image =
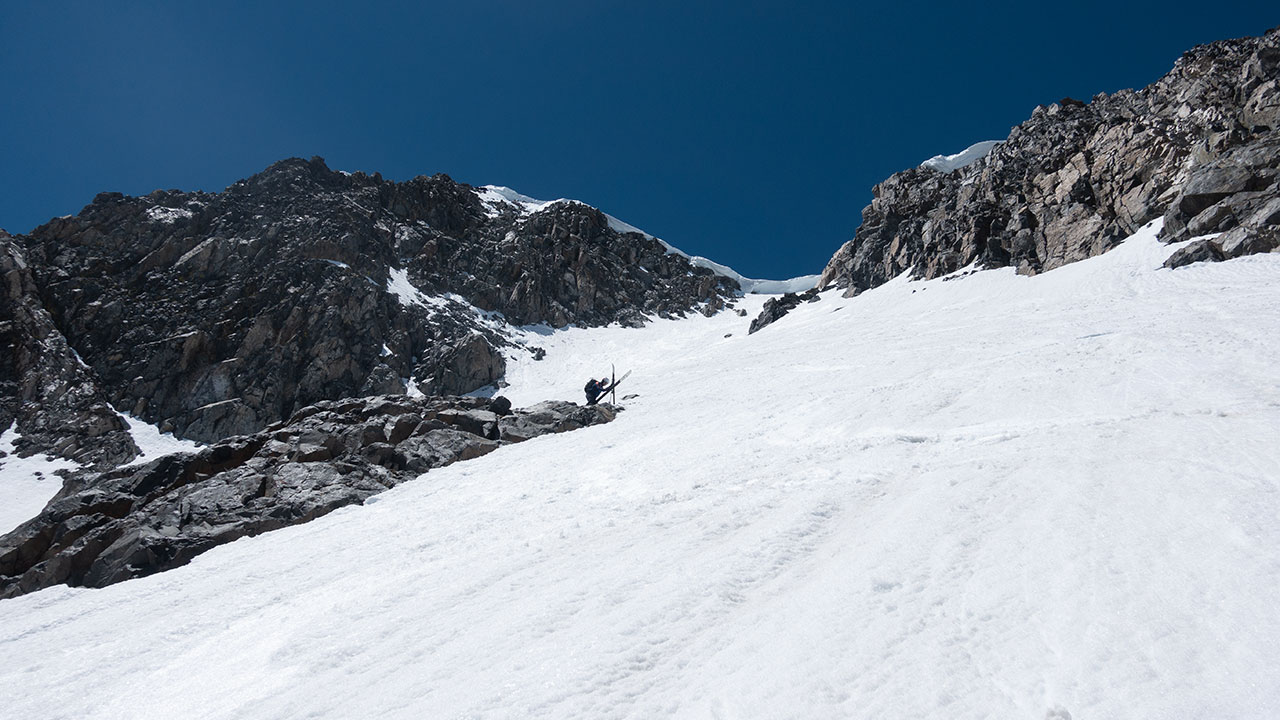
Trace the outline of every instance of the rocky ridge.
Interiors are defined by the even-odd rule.
[[[1097,96],[1087,103],[1069,98],[1039,108],[984,158],[948,173],[921,166],[900,172],[876,186],[857,234],[830,259],[818,286],[837,285],[853,295],[908,271],[916,278],[935,278],[974,264],[984,267],[1014,266],[1023,274],[1033,274],[1105,252],[1149,221],[1164,218],[1163,239],[1172,242],[1210,233],[1227,233],[1217,241],[1201,243],[1190,254],[1216,259],[1277,248],[1280,140],[1280,34],[1280,27],[1258,37],[1223,41],[1197,47],[1184,54],[1165,77],[1144,89]]]
[[[0,354],[0,431],[16,425],[22,430],[15,451],[26,454],[45,452],[69,459],[100,471],[134,459],[139,454],[126,426],[96,382],[94,374],[71,349],[42,304],[34,278],[22,252],[10,236],[0,230],[0,347],[5,348]]]
[[[347,505],[362,503],[371,496],[439,467],[484,455],[504,445],[611,421],[617,413],[611,405],[582,406],[553,400],[514,412],[506,398],[414,398],[392,395],[321,402],[298,411],[292,418],[252,435],[227,438],[196,453],[180,453],[68,482],[39,515],[0,539],[0,598],[13,597],[57,584],[98,587],[184,565],[201,552],[233,540],[308,521]]]
[[[472,188],[439,174],[394,184],[376,175],[337,173],[317,159],[283,161],[221,193],[158,191],[142,198],[104,192],[77,215],[58,218],[22,237],[0,233],[0,342],[6,349],[0,368],[0,429],[15,427],[18,454],[48,453],[81,463],[41,514],[0,540],[0,598],[63,583],[95,587],[172,568],[221,543],[313,519],[434,469],[534,437],[610,421],[612,408],[551,401],[514,413],[506,400],[457,396],[502,385],[507,354],[542,354],[515,331],[518,324],[642,325],[650,317],[715,312],[733,303],[737,282],[695,265],[657,240],[576,201],[539,202],[486,188]],[[118,410],[210,447],[133,466],[139,450]]]
[[[104,192],[76,216],[61,217],[18,239],[46,314],[95,375],[84,391],[176,435],[205,442],[254,432],[318,401],[386,393],[463,394],[500,383],[505,369],[504,352],[528,351],[508,333],[513,324],[642,324],[647,315],[669,316],[721,308],[737,292],[735,282],[694,265],[644,233],[617,231],[602,212],[581,203],[560,200],[533,208],[438,175],[397,183],[361,173],[338,173],[317,158],[284,160],[220,193],[158,191],[142,198]]]

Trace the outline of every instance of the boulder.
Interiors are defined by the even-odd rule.
[[[1164,268],[1175,268],[1185,266],[1197,262],[1215,262],[1225,259],[1220,247],[1210,239],[1202,239],[1192,243],[1185,247],[1178,250],[1165,261]]]
[[[499,418],[498,423],[499,436],[503,442],[518,443],[541,435],[565,432],[583,427],[613,421],[619,409],[604,403],[587,406],[578,406],[573,403],[561,401],[546,401],[532,406],[521,412]]]

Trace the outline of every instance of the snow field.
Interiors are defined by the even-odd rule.
[[[311,523],[216,548],[182,569],[98,590],[56,588],[0,603],[0,705],[19,718],[338,717],[1044,718],[1050,711],[1080,718],[1242,718],[1280,715],[1280,628],[1273,591],[1280,583],[1280,383],[1275,362],[1280,344],[1280,254],[1156,271],[1172,248],[1156,243],[1152,226],[1107,255],[1031,278],[990,270],[947,281],[895,282],[851,300],[828,294],[748,338],[746,319],[732,314],[655,322],[645,329],[529,331],[547,358],[513,357],[506,394],[519,406],[553,397],[579,400],[587,376],[635,370],[618,395],[639,394],[612,424],[536,439],[439,471]],[[754,316],[764,297],[742,300]]]

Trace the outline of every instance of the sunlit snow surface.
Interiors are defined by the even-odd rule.
[[[552,397],[578,400],[587,376],[633,369],[618,395],[638,394],[613,424],[533,440],[441,470],[313,522],[222,546],[173,571],[95,591],[56,588],[0,603],[0,709],[14,718],[1028,718],[1266,718],[1280,716],[1280,491],[1280,253],[1157,271],[1169,251],[1146,231],[1109,254],[1028,279],[1004,270],[924,283],[897,281],[849,300],[830,293],[748,338],[748,319],[728,313],[631,329],[569,330],[540,337],[547,359],[515,361],[507,394],[519,405]]]
[[[15,423],[0,433],[0,451],[6,455],[0,458],[0,535],[10,531],[38,514],[44,506],[62,487],[62,478],[53,473],[60,470],[73,470],[79,467],[77,463],[64,459],[40,454],[25,458],[16,456],[14,444],[19,437]]]
[[[200,444],[190,440],[178,438],[170,433],[163,433],[155,426],[125,413],[118,413],[127,424],[131,436],[140,451],[140,455],[128,465],[141,465],[166,455],[181,452],[196,452],[201,448]]]
[[[959,153],[952,155],[937,155],[921,163],[921,167],[932,169],[944,173],[949,173],[969,165],[987,156],[995,146],[1003,141],[983,141],[974,144]]]

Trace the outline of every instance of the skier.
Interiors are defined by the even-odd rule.
[[[601,397],[611,389],[610,379],[606,377],[598,380],[591,378],[584,388],[587,400],[587,405],[595,405]]]

